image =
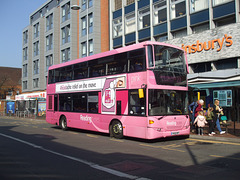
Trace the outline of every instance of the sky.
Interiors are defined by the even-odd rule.
[[[49,0],[1,0],[0,13],[1,20],[0,23],[0,66],[7,67],[13,67],[22,68],[22,53],[23,29],[29,25],[29,16],[42,5]]]

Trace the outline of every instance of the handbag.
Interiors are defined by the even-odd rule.
[[[219,118],[223,121],[226,121],[227,120],[227,116],[224,115]]]

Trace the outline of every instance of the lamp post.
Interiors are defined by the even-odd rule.
[[[78,5],[72,5],[71,8],[72,10],[77,11],[77,58],[79,58],[79,14],[80,6]]]
[[[71,8],[73,10],[80,10],[80,6],[78,5],[72,5]]]

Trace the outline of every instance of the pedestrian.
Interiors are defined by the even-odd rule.
[[[198,114],[198,115],[195,120],[194,123],[195,124],[197,124],[198,128],[198,135],[203,135],[203,128],[205,125],[206,123],[207,125],[206,117],[205,119],[204,112],[203,111],[199,111]]]
[[[207,111],[206,119],[208,123],[209,127],[209,136],[213,136],[212,132],[214,132],[214,128],[215,124],[213,119],[214,119],[213,107],[209,107]]]
[[[195,110],[198,105],[198,101],[194,102],[192,102],[188,107],[188,109],[190,113],[191,124],[193,125],[195,118]]]
[[[225,132],[226,131],[222,131],[220,125],[219,118],[220,120],[220,115],[223,114],[223,110],[219,105],[219,101],[217,98],[214,102],[213,110],[214,116],[214,123],[215,123],[217,128],[220,133],[220,134],[224,134]],[[214,132],[212,132],[212,134],[217,134]]]
[[[203,108],[204,102],[201,98],[198,102],[198,104],[195,110],[195,116],[194,114],[195,118],[199,115],[200,110],[201,111],[203,111]]]

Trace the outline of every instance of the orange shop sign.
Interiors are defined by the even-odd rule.
[[[225,34],[223,38],[218,39],[210,40],[207,42],[199,42],[201,41],[197,40],[196,44],[189,45],[185,46],[186,45],[182,44],[182,49],[185,50],[186,53],[192,54],[196,52],[200,52],[204,50],[205,51],[217,49],[217,52],[221,51],[223,47],[223,46],[230,47],[233,43],[232,36],[227,36],[227,34]]]

